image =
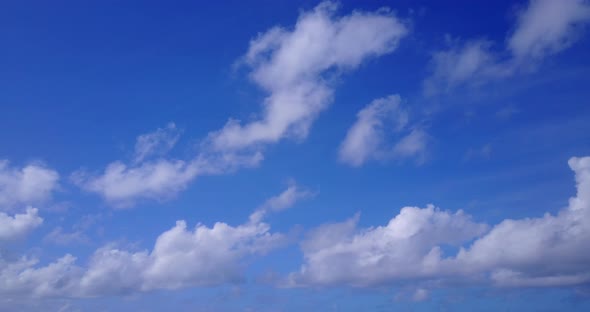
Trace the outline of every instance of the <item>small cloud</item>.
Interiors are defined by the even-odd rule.
[[[134,162],[136,163],[140,163],[152,156],[160,156],[165,154],[173,148],[180,137],[181,131],[176,127],[175,123],[171,122],[164,128],[159,128],[153,132],[138,136],[136,140]]]
[[[376,99],[358,112],[356,121],[349,129],[345,138],[341,144],[339,154],[340,161],[352,166],[358,167],[370,160],[378,160],[401,159],[413,157],[420,163],[424,161],[425,152],[428,140],[428,136],[424,130],[417,128],[412,129],[409,125],[409,114],[401,105],[401,99],[399,95],[392,95],[382,98]],[[397,139],[396,143],[392,142]]]

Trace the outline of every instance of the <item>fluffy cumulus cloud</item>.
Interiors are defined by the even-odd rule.
[[[76,259],[72,255],[67,255],[45,266],[40,267],[36,267],[38,260],[25,257],[16,260],[4,259],[0,253],[0,292],[7,297],[10,295],[25,295],[33,297],[52,296],[59,296],[66,292],[71,293],[78,291],[76,279],[81,273],[80,269],[74,265]]]
[[[243,259],[248,256],[263,253],[283,243],[283,235],[269,233],[269,226],[264,223],[249,223],[233,227],[220,221],[211,227],[198,225],[193,229],[188,229],[185,221],[178,221],[174,227],[160,235],[151,251],[130,251],[110,246],[98,249],[92,256],[87,268],[77,265],[75,256],[67,255],[45,266],[37,266],[38,260],[24,258],[14,261],[0,260],[0,292],[7,294],[31,295],[39,297],[89,297],[107,295],[120,295],[155,289],[174,289],[193,286],[205,286],[239,282],[243,280],[242,270],[244,266]]]
[[[577,196],[570,199],[568,207],[564,208],[556,215],[545,214],[544,217],[518,220],[506,220],[493,227],[491,231],[476,241],[468,248],[460,250],[454,262],[466,271],[483,272],[491,272],[491,278],[496,284],[511,286],[559,286],[585,283],[590,281],[590,252],[586,246],[590,245],[590,157],[569,159],[569,166],[576,172]]]
[[[40,203],[49,199],[52,193],[58,186],[59,174],[55,171],[44,166],[36,164],[31,164],[20,168],[10,166],[7,160],[0,160],[0,243],[10,242],[21,239],[33,230],[42,224],[43,220],[38,214],[38,209],[29,205],[35,203]],[[0,248],[0,257],[2,251]]]
[[[186,187],[188,183],[194,179],[199,172],[197,164],[178,160],[159,159],[155,161],[142,163],[136,166],[129,166],[120,161],[109,164],[101,175],[93,176],[83,172],[78,172],[73,175],[74,181],[83,188],[88,191],[95,192],[102,195],[106,200],[118,207],[127,207],[135,203],[136,200],[144,198],[159,199],[170,197]]]
[[[590,253],[587,247],[590,243],[590,157],[570,159],[569,164],[576,176],[577,195],[571,198],[568,206],[559,211],[557,215],[546,214],[542,217],[516,220],[507,219],[492,227],[473,221],[471,217],[460,211],[453,213],[430,206],[424,208],[406,207],[386,225],[362,229],[357,229],[358,216],[345,222],[321,226],[310,233],[308,239],[302,243],[301,248],[304,254],[305,262],[300,271],[290,275],[289,282],[293,285],[335,285],[372,286],[402,282],[449,281],[456,282],[460,280],[498,286],[553,286],[576,285],[590,282]],[[445,255],[445,251],[458,247],[458,251]]]
[[[0,160],[0,210],[8,209],[17,205],[37,203],[48,199],[52,192],[58,187],[59,174],[55,171],[41,165],[33,164],[25,166],[21,168],[15,167],[11,167],[7,160]]]
[[[317,117],[331,102],[333,91],[330,81],[338,73],[356,68],[366,59],[392,52],[397,46],[400,39],[406,35],[408,31],[404,24],[388,12],[357,12],[341,17],[336,15],[337,6],[330,2],[324,2],[311,11],[302,13],[293,29],[276,27],[260,35],[250,43],[250,47],[244,58],[245,64],[252,68],[251,76],[252,80],[270,94],[264,99],[262,117],[258,120],[246,123],[231,119],[221,130],[210,133],[208,141],[214,150],[225,151],[237,150],[274,142],[286,137],[305,138],[313,122]]]
[[[155,289],[174,289],[183,287],[215,285],[242,281],[243,264],[239,262],[246,256],[263,253],[280,244],[284,238],[279,234],[271,234],[266,223],[249,223],[234,227],[220,221],[210,228],[203,225],[197,225],[194,230],[188,229],[185,221],[178,221],[174,227],[160,235],[151,251],[131,252],[110,247],[99,249],[93,256],[89,266],[79,280],[81,290],[88,295],[111,294],[120,294]]]
[[[275,27],[252,40],[247,54],[243,58],[243,63],[250,67],[252,80],[269,94],[264,101],[262,119],[244,124],[237,120],[232,119],[220,130],[210,133],[202,144],[202,150],[195,158],[188,160],[172,160],[161,157],[177,143],[179,132],[173,123],[164,128],[138,137],[132,166],[119,161],[111,163],[101,175],[95,175],[79,172],[73,176],[76,183],[86,190],[98,193],[117,207],[129,207],[141,199],[160,199],[172,196],[182,190],[199,175],[224,173],[242,167],[254,167],[264,158],[258,148],[262,144],[276,142],[286,136],[304,138],[319,113],[325,109],[331,101],[333,90],[332,81],[338,73],[356,68],[366,59],[392,52],[397,46],[400,39],[409,31],[391,12],[357,12],[341,17],[336,15],[337,5],[330,2],[324,2],[311,11],[302,13],[292,30]]]
[[[318,285],[338,285],[369,286],[382,284],[397,280],[425,278],[436,274],[442,245],[458,245],[484,233],[488,226],[472,221],[470,217],[461,211],[454,213],[443,211],[433,206],[424,208],[406,207],[386,225],[357,231],[358,216],[343,223],[331,224],[317,228],[301,246],[305,257],[305,263],[300,272],[291,276],[296,283]]]
[[[416,157],[420,159],[424,154],[428,137],[425,131],[421,129],[412,129],[408,126],[409,116],[407,111],[401,107],[401,98],[397,95],[391,95],[387,97],[376,99],[357,113],[357,120],[348,131],[346,136],[340,147],[339,158],[342,162],[354,166],[359,166],[369,160],[383,160],[394,158]],[[391,142],[396,138],[398,139],[397,143]]]
[[[5,259],[0,252],[0,294],[29,295],[40,297],[88,297],[106,295],[118,295],[157,289],[174,289],[186,287],[205,286],[239,282],[244,279],[243,270],[249,257],[265,253],[285,243],[285,236],[279,233],[272,233],[268,224],[263,222],[263,216],[240,225],[232,226],[219,221],[210,227],[199,223],[192,229],[188,227],[186,221],[177,221],[175,226],[158,236],[152,250],[128,250],[112,245],[108,245],[95,251],[87,266],[79,266],[72,255],[67,255],[49,264],[40,266],[37,260],[24,257],[15,260]],[[306,196],[304,192],[291,185],[286,191],[268,200],[260,209],[281,210],[293,205],[296,200]],[[0,214],[0,225],[4,221]]]
[[[590,3],[585,0],[531,0],[526,7],[518,15],[518,20],[514,30],[507,40],[505,51],[498,53],[493,50],[493,43],[486,40],[474,40],[463,42],[455,40],[449,40],[450,49],[434,53],[432,58],[433,72],[431,76],[425,80],[424,85],[426,94],[432,94],[450,89],[463,84],[477,85],[491,80],[506,77],[521,71],[528,71],[544,58],[561,51],[568,47],[582,35],[585,27],[590,20]]]
[[[21,238],[25,236],[35,228],[42,224],[43,220],[42,218],[38,216],[38,211],[36,208],[28,207],[24,213],[11,216],[3,212],[0,212],[0,243],[4,241],[13,241]]]

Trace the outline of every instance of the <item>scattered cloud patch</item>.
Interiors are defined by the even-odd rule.
[[[111,247],[101,248],[95,252],[88,268],[79,280],[81,289],[89,295],[106,294],[122,294],[155,289],[174,289],[186,287],[205,286],[239,282],[243,280],[241,260],[250,255],[264,253],[282,243],[281,234],[270,234],[268,224],[260,223],[256,224],[250,223],[234,227],[222,222],[217,223],[211,227],[197,225],[194,230],[188,229],[185,221],[178,221],[174,227],[160,235],[151,251],[132,252]]]
[[[15,215],[11,216],[3,212],[0,212],[0,242],[13,241],[23,238],[34,229],[43,223],[43,219],[38,216],[38,209],[31,207],[27,208],[25,213]]]
[[[275,143],[284,137],[305,138],[318,114],[327,108],[331,101],[334,87],[332,81],[342,72],[352,70],[371,57],[377,57],[394,51],[400,41],[408,32],[407,27],[389,11],[365,12],[356,11],[346,16],[337,16],[337,4],[324,1],[311,11],[301,13],[293,29],[274,27],[250,42],[250,46],[242,62],[251,69],[250,76],[253,81],[269,94],[264,100],[262,118],[245,124],[238,120],[230,119],[222,129],[210,133],[202,144],[202,151],[193,159],[185,161],[164,159],[148,160],[149,156],[161,154],[172,148],[178,139],[178,132],[174,124],[138,137],[133,164],[129,166],[120,161],[110,163],[102,174],[95,176],[82,172],[74,173],[73,180],[83,189],[100,194],[109,202],[118,207],[130,207],[140,199],[161,199],[173,196],[185,188],[197,175],[226,173],[241,167],[254,167],[264,158],[259,148],[263,144]]]
[[[361,287],[374,286],[389,283],[396,280],[400,280],[427,278],[437,273],[437,265],[441,251],[438,245],[447,244],[457,246],[466,241],[476,238],[487,230],[487,225],[474,222],[471,217],[460,211],[452,213],[430,205],[426,208],[410,207],[403,207],[399,214],[386,225],[360,230],[355,229],[359,216],[344,222],[320,227],[312,232],[301,245],[305,261],[301,271],[290,276],[291,281],[296,284],[309,285],[347,285]]]
[[[430,206],[425,208],[405,207],[384,226],[357,229],[358,216],[342,223],[324,225],[310,232],[309,237],[301,245],[305,261],[299,272],[290,274],[288,283],[292,285],[309,286],[347,285],[361,287],[396,284],[402,282],[419,284],[423,282],[434,281],[439,283],[459,281],[504,287],[550,287],[580,285],[590,282],[590,254],[585,247],[590,244],[590,163],[590,157],[574,158],[569,159],[569,166],[575,173],[577,185],[577,195],[571,198],[568,206],[559,211],[557,215],[546,214],[541,218],[507,219],[492,227],[473,221],[470,216],[461,211],[453,213]],[[452,255],[444,255],[444,246],[454,246],[460,250]]]
[[[119,161],[109,164],[101,175],[97,176],[92,176],[84,172],[77,172],[72,175],[73,181],[85,190],[100,194],[110,203],[117,207],[128,207],[133,205],[138,199],[160,199],[169,198],[175,195],[182,190],[196,177],[199,172],[198,167],[195,163],[189,163],[179,160],[170,160],[162,159],[157,161],[142,163],[139,165],[130,167]]]
[[[442,91],[449,91],[454,88],[463,84],[468,83],[474,85],[478,85],[493,79],[505,77],[511,74],[513,70],[511,66],[501,63],[498,56],[491,50],[492,46],[491,42],[483,40],[478,40],[462,43],[450,40],[450,47],[448,50],[435,52],[432,57],[432,63],[433,73],[424,81],[424,90],[427,95],[432,95]]]
[[[44,166],[36,164],[32,164],[19,168],[9,166],[8,160],[0,160],[0,210],[8,209],[17,205],[38,203],[46,200],[50,198],[52,192],[56,190],[58,186],[59,174],[55,171]]]
[[[537,60],[559,52],[567,48],[577,40],[581,34],[586,23],[590,22],[590,4],[585,0],[562,0],[558,1],[550,0],[532,0],[526,9],[520,12],[517,24],[515,29],[508,40],[508,48],[518,61],[523,61],[528,58]]]
[[[283,244],[283,235],[269,232],[269,225],[262,223],[250,223],[234,227],[220,221],[211,227],[197,225],[193,230],[188,229],[185,221],[178,221],[174,227],[160,235],[151,251],[146,250],[134,252],[109,246],[98,249],[91,258],[89,265],[85,268],[77,265],[75,256],[67,255],[45,266],[37,266],[39,260],[23,258],[16,261],[8,261],[0,257],[0,292],[6,294],[30,295],[36,297],[89,297],[105,295],[121,295],[156,289],[174,289],[186,287],[205,286],[242,282],[242,270],[244,265],[243,260],[248,256],[264,253]]]
[[[231,119],[221,130],[209,133],[208,142],[214,150],[229,151],[250,148],[263,144],[276,142],[285,137],[305,138],[313,122],[321,111],[325,110],[332,100],[333,86],[330,80],[340,73],[354,69],[369,58],[386,54],[395,50],[399,42],[408,32],[407,27],[390,12],[382,10],[375,12],[364,12],[356,11],[346,16],[336,16],[337,5],[330,2],[323,2],[311,11],[302,13],[292,30],[276,27],[260,35],[250,43],[250,47],[244,58],[243,62],[252,69],[250,76],[252,80],[269,94],[263,102],[262,119],[243,124],[240,120]]]
[[[161,158],[153,160],[147,160],[129,165],[121,161],[116,161],[109,164],[101,174],[92,174],[83,170],[74,172],[71,176],[71,180],[82,189],[99,194],[109,203],[117,208],[128,208],[134,206],[138,201],[147,199],[156,200],[164,200],[172,198],[187,187],[197,176],[222,174],[234,171],[239,168],[254,167],[264,158],[260,152],[244,153],[216,153],[202,152],[192,159],[186,161],[182,160]]]
[[[209,286],[230,283],[238,283],[244,281],[243,270],[249,257],[263,254],[284,244],[287,240],[282,233],[272,233],[268,224],[262,222],[262,215],[241,225],[232,226],[220,221],[210,227],[198,223],[193,230],[188,228],[186,220],[178,220],[175,226],[159,235],[152,249],[135,251],[126,250],[113,245],[107,245],[95,251],[86,267],[77,265],[75,256],[67,255],[45,266],[38,266],[38,260],[24,257],[11,261],[3,258],[0,252],[0,293],[24,295],[39,297],[90,297],[106,295],[122,295],[157,289],[175,289],[188,287]],[[293,185],[279,195],[269,199],[257,211],[280,211],[293,205],[298,200],[311,195]],[[49,235],[53,238],[65,238],[70,242],[72,237],[64,234],[62,230],[55,230]],[[0,214],[0,225],[5,218]],[[0,235],[3,235],[4,225],[0,230]],[[31,210],[29,214],[35,214],[37,210]]]
[[[180,137],[181,132],[179,131],[174,123],[170,123],[164,128],[158,128],[156,131],[138,136],[136,142],[135,146],[134,163],[140,163],[152,156],[161,156],[165,154],[173,148]]]
[[[387,97],[376,99],[357,113],[357,119],[348,131],[346,136],[340,147],[339,154],[339,160],[349,165],[358,167],[370,160],[386,160],[392,158],[401,159],[411,157],[421,158],[425,153],[428,136],[423,129],[409,129],[408,125],[409,119],[409,114],[401,105],[401,99],[399,95],[391,95]],[[390,142],[397,137],[398,143]]]
[[[424,90],[427,95],[431,95],[463,85],[477,85],[493,80],[511,76],[520,72],[527,72],[534,68],[542,60],[565,49],[575,42],[582,34],[586,25],[590,20],[590,4],[583,0],[565,0],[561,1],[547,0],[531,0],[525,9],[520,12],[514,31],[508,38],[504,51],[499,52],[493,51],[493,43],[482,39],[459,42],[455,40],[449,40],[450,49],[433,53],[432,62],[433,74],[424,81]]]
[[[422,129],[413,129],[410,133],[400,139],[394,146],[392,151],[394,156],[398,158],[407,158],[414,157],[418,163],[422,163],[425,159],[425,154],[429,137],[427,133]]]
[[[279,212],[292,207],[299,201],[315,196],[315,193],[308,190],[299,186],[293,182],[289,187],[280,194],[276,196],[270,198],[250,215],[250,222],[260,222],[268,213],[275,212]]]

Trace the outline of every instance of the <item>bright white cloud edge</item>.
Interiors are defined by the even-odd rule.
[[[243,272],[248,258],[256,255],[260,255],[285,244],[287,238],[284,234],[271,232],[268,224],[263,221],[265,214],[290,208],[298,201],[309,197],[312,193],[292,182],[287,189],[280,194],[269,199],[254,212],[248,222],[235,227],[222,222],[217,222],[211,227],[198,223],[192,230],[184,220],[177,221],[175,226],[159,235],[152,249],[135,251],[126,250],[113,245],[108,245],[96,250],[85,267],[76,264],[76,257],[69,254],[47,265],[39,266],[39,259],[24,257],[14,260],[6,259],[0,249],[0,294],[39,297],[92,297],[108,295],[122,295],[158,289],[171,289],[237,283],[244,280]],[[39,224],[42,220],[35,215],[36,209],[29,209],[26,215],[18,215],[11,219],[0,213],[0,225],[4,226],[7,221],[13,224],[14,231],[24,232],[30,230],[20,225],[30,223],[29,218]],[[0,239],[4,238],[6,232],[2,226],[0,230]]]
[[[58,188],[59,175],[56,171],[39,164],[30,164],[20,168],[11,166],[7,160],[0,160],[0,211],[11,210],[22,205],[28,205],[42,202],[48,200],[51,196],[52,192]]]
[[[431,205],[425,208],[405,207],[387,225],[357,229],[358,216],[342,223],[327,224],[312,231],[301,246],[305,261],[299,272],[292,273],[286,283],[291,286],[315,286],[346,285],[362,287],[408,283],[445,285],[459,282],[511,287],[550,287],[578,285],[590,282],[590,223],[590,157],[574,158],[569,159],[569,166],[575,172],[577,195],[571,198],[568,206],[560,210],[557,215],[546,214],[541,218],[507,219],[492,227],[473,221],[470,216],[461,211],[454,213],[442,210]],[[448,256],[443,252],[445,246],[454,246],[459,251]]]
[[[275,143],[286,137],[305,138],[318,114],[327,108],[331,101],[335,86],[328,81],[341,72],[353,70],[368,59],[392,52],[408,31],[407,27],[389,11],[383,9],[376,12],[355,11],[345,16],[337,16],[337,5],[332,2],[323,2],[310,11],[302,12],[292,30],[275,27],[253,39],[243,61],[251,69],[250,76],[254,82],[269,94],[263,103],[262,119],[244,124],[231,118],[221,130],[211,132],[203,142],[201,152],[193,159],[185,161],[162,158],[156,159],[146,159],[150,154],[162,155],[176,143],[177,132],[174,124],[138,137],[133,166],[119,161],[109,164],[102,174],[90,174],[86,172],[78,172],[73,175],[74,181],[85,190],[99,194],[116,207],[131,207],[142,199],[161,200],[174,196],[188,186],[196,177],[208,174],[222,174],[239,168],[256,166],[263,158],[261,149],[263,145]],[[330,71],[330,77],[325,76]]]

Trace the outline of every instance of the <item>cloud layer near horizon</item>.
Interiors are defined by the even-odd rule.
[[[299,272],[291,274],[288,284],[295,286],[343,285],[360,286],[374,286],[406,282],[419,284],[435,281],[440,284],[462,282],[488,285],[521,287],[566,286],[583,284],[590,281],[590,253],[586,247],[590,245],[590,157],[572,158],[568,162],[575,175],[577,190],[576,196],[571,198],[568,206],[560,210],[557,215],[546,214],[542,217],[513,220],[507,219],[494,226],[476,222],[462,211],[455,212],[445,211],[430,205],[426,208],[405,207],[385,225],[361,229],[357,228],[358,216],[344,222],[324,225],[312,231],[301,246],[305,261]],[[445,246],[453,246],[459,250],[456,254],[444,255]]]
[[[505,219],[495,224],[479,221],[465,212],[444,210],[435,206],[393,208],[392,218],[374,226],[359,226],[360,213],[343,222],[329,223],[307,231],[304,239],[299,241],[303,262],[296,262],[274,287],[368,287],[410,285],[413,290],[407,297],[415,301],[427,300],[431,288],[457,284],[490,287],[553,287],[589,285],[590,275],[590,157],[572,157],[568,163],[575,176],[577,193],[558,213],[522,219]],[[200,176],[227,174],[243,168],[257,167],[262,161],[267,147],[288,139],[305,140],[319,115],[331,105],[339,79],[369,60],[394,52],[402,39],[410,33],[410,24],[386,9],[370,12],[354,11],[347,15],[339,15],[337,5],[331,2],[323,2],[312,10],[302,11],[293,27],[273,27],[251,40],[247,52],[239,61],[253,83],[263,91],[265,96],[255,117],[247,120],[230,119],[219,129],[207,133],[194,154],[182,160],[171,156],[182,132],[174,123],[137,136],[132,155],[126,160],[117,160],[96,171],[79,170],[69,176],[79,189],[96,194],[113,208],[129,208],[146,200],[161,201],[173,198]],[[49,201],[59,186],[60,176],[57,171],[36,163],[18,167],[0,159],[0,296],[26,298],[76,298],[134,294],[155,290],[239,284],[247,279],[246,272],[250,262],[290,242],[284,232],[272,230],[267,218],[318,194],[294,183],[256,208],[242,224],[231,225],[221,220],[211,225],[182,220],[160,234],[144,249],[112,243],[92,247],[88,261],[81,261],[70,253],[49,263],[30,249],[19,255],[4,247],[21,241],[45,223],[42,203]],[[463,41],[450,39],[450,49],[433,54],[433,73],[424,83],[425,91],[431,95],[465,85],[477,85],[533,70],[542,60],[571,46],[590,20],[589,1],[569,0],[533,0],[518,15],[518,19],[501,52],[495,51],[494,43],[485,39]],[[371,161],[411,159],[422,162],[428,149],[430,133],[418,124],[399,94],[379,95],[359,110],[339,146],[338,161],[358,168]],[[44,235],[46,242],[65,245],[90,240],[82,228],[72,227],[72,233],[58,226]],[[489,155],[491,148],[489,144],[467,156]]]
[[[432,205],[423,208],[405,207],[385,225],[361,229],[357,227],[359,215],[341,223],[326,224],[310,231],[301,246],[305,261],[299,272],[291,273],[281,285],[298,287],[347,285],[358,287],[370,287],[403,283],[411,284],[421,289],[460,282],[469,284],[508,287],[547,287],[580,285],[590,281],[590,254],[586,247],[590,242],[590,157],[573,158],[568,162],[575,175],[577,194],[569,200],[569,205],[554,215],[547,213],[543,217],[520,219],[507,219],[493,226],[476,221],[462,211],[452,212],[442,210]],[[131,293],[156,289],[171,289],[239,282],[243,280],[244,258],[262,254],[286,243],[284,234],[270,232],[270,226],[262,221],[267,212],[289,208],[298,201],[309,197],[311,193],[291,184],[283,193],[269,199],[254,212],[248,222],[234,227],[220,221],[211,227],[199,224],[192,230],[188,229],[186,221],[178,221],[174,227],[158,236],[152,250],[130,251],[108,245],[96,250],[86,267],[76,266],[76,258],[69,254],[45,266],[37,267],[38,260],[25,257],[12,261],[0,257],[0,292],[7,294],[29,294],[40,297],[80,297]],[[30,209],[25,216],[18,216],[12,220],[29,219],[37,226],[42,220],[36,216],[36,210]],[[444,250],[451,246],[459,251],[449,254]],[[24,235],[30,227],[16,228]],[[5,222],[6,216],[0,215],[0,222]]]

